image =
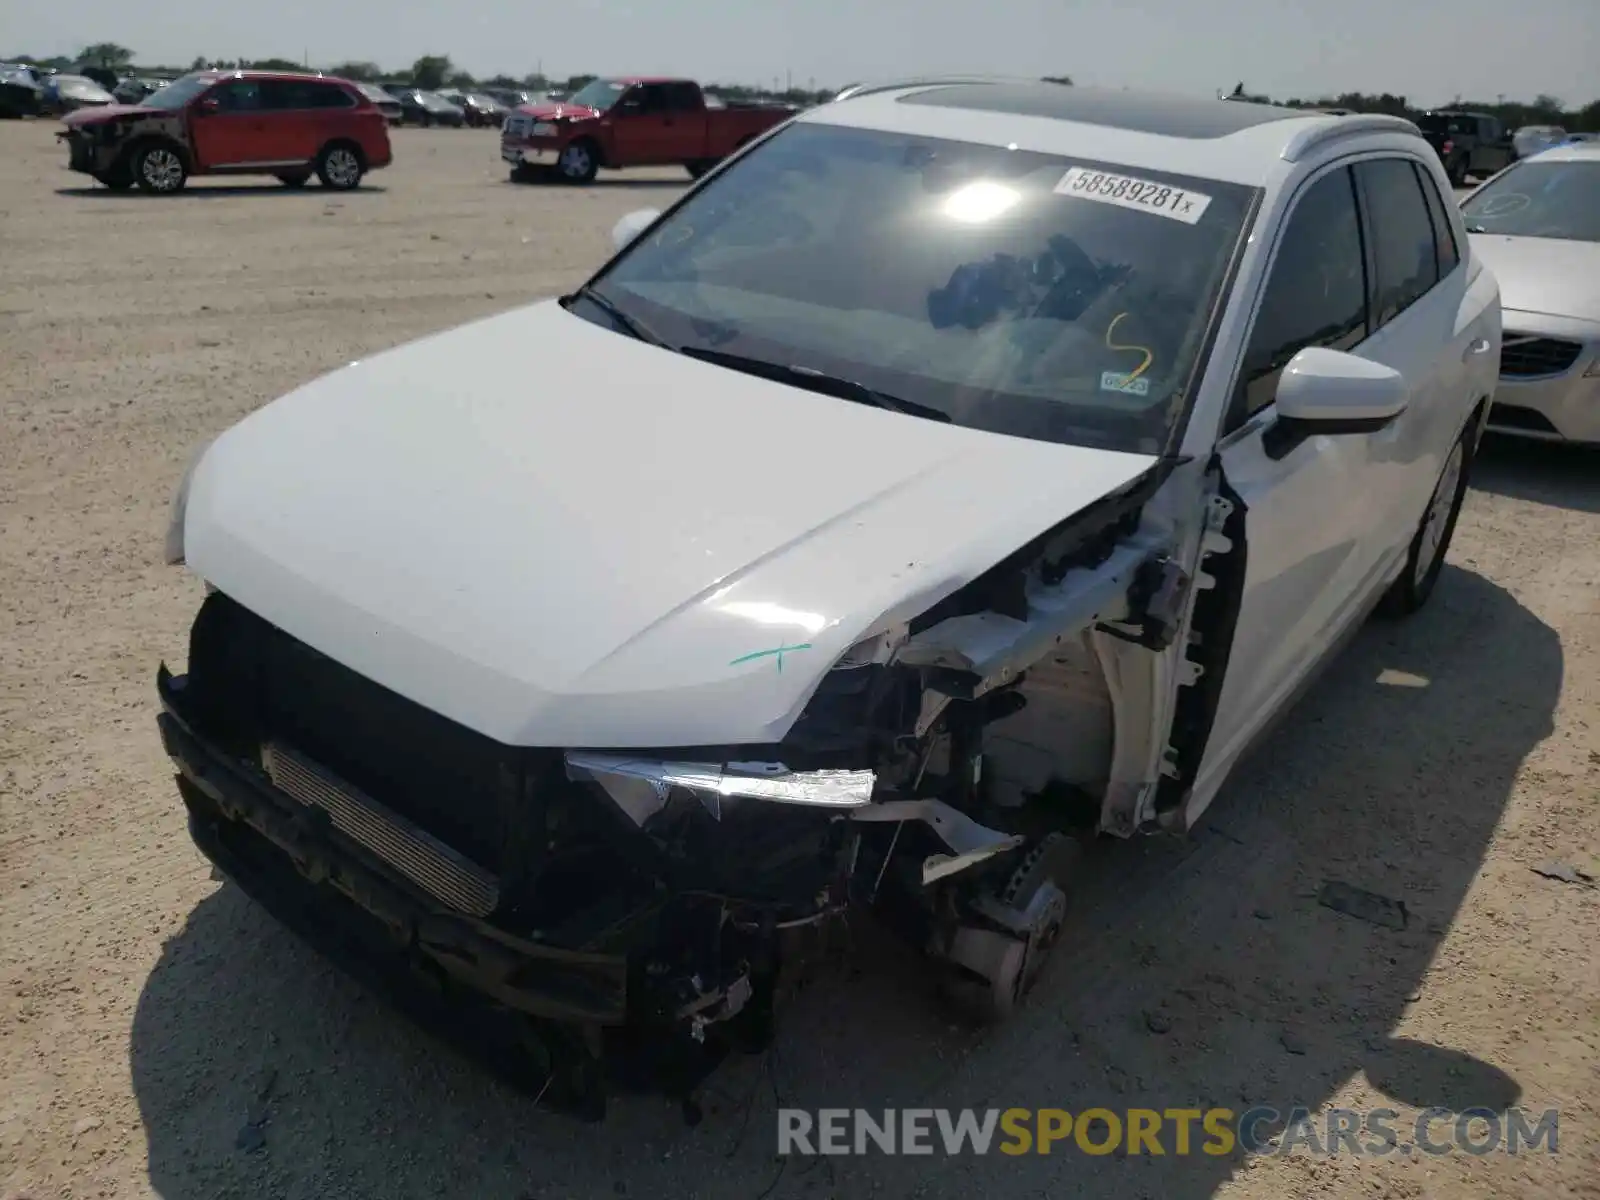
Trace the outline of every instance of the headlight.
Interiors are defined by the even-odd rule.
[[[169,521],[165,541],[165,562],[169,565],[182,565],[185,561],[185,551],[184,534],[187,504],[192,479],[199,464],[212,442],[208,442],[196,451],[189,461],[172,498],[169,513]]]
[[[557,125],[547,122],[538,122],[533,125],[531,131],[531,135],[537,137],[552,137],[557,135],[558,129]]]

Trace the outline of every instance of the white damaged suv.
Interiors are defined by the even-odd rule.
[[[618,226],[619,253],[578,291],[419,341],[336,371],[253,414],[203,451],[177,491],[167,553],[208,583],[182,676],[160,669],[161,728],[199,846],[247,891],[348,965],[439,1000],[456,1031],[517,1048],[494,1059],[573,1112],[602,1114],[610,1078],[643,1061],[655,1083],[686,1094],[722,1051],[768,1038],[774,997],[801,945],[850,907],[870,907],[932,958],[952,997],[988,1019],[1005,1015],[1029,987],[1062,923],[1079,838],[1189,828],[1256,735],[1371,610],[1417,610],[1436,585],[1493,390],[1501,336],[1498,287],[1473,252],[1436,155],[1407,121],[1024,82],[961,80],[865,88],[794,118],[713,172],[663,214],[639,213]]]

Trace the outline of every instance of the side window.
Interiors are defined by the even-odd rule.
[[[334,84],[314,83],[309,85],[309,106],[322,109],[354,107],[356,100],[344,88]]]
[[[667,110],[675,112],[687,112],[696,110],[701,107],[699,90],[691,83],[675,83],[663,86],[667,97]]]
[[[262,107],[262,99],[259,84],[252,80],[233,80],[217,86],[208,94],[208,98],[214,98],[218,101],[220,109],[225,112],[243,112],[256,111]]]
[[[1413,162],[1413,167],[1423,192],[1433,227],[1438,273],[1441,279],[1453,271],[1460,261],[1460,256],[1449,214],[1436,183],[1430,174],[1418,164]]]
[[[634,93],[641,101],[638,111],[642,113],[653,114],[659,114],[668,110],[670,106],[663,86],[655,84],[637,86]]]
[[[1355,168],[1363,190],[1374,253],[1376,276],[1373,329],[1380,328],[1400,315],[1438,282],[1440,274],[1435,245],[1435,233],[1418,176],[1409,159],[1387,158],[1358,163]]]
[[[1299,198],[1283,232],[1246,353],[1231,425],[1237,425],[1273,401],[1282,368],[1303,348],[1314,345],[1346,350],[1360,343],[1367,335],[1367,285],[1361,228],[1350,169],[1342,167],[1321,177]]]

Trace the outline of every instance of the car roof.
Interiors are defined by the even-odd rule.
[[[1541,151],[1522,160],[1527,163],[1538,162],[1600,162],[1600,141],[1576,141],[1556,145]]]
[[[322,80],[333,83],[350,82],[342,77],[332,76],[320,71],[299,71],[244,69],[214,69],[193,73],[213,80],[230,79],[259,80]]]
[[[1344,124],[1353,131],[1384,119],[1360,114],[1350,116],[1250,102],[1126,90],[1092,88],[1033,81],[967,81],[877,86],[799,114],[797,120],[1013,147],[1262,187],[1306,137]],[[1386,133],[1415,128],[1391,118]]]

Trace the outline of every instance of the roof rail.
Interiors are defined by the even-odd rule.
[[[970,74],[960,75],[945,75],[903,78],[873,83],[857,83],[849,85],[835,95],[832,101],[838,101],[866,95],[915,87],[949,86],[963,84],[1038,83],[1042,80],[1028,77]]]
[[[1405,118],[1380,113],[1358,113],[1336,117],[1331,121],[1304,129],[1294,135],[1280,153],[1281,160],[1292,163],[1298,162],[1311,150],[1330,141],[1359,133],[1383,132],[1404,133],[1419,137],[1422,133],[1415,123]]]

